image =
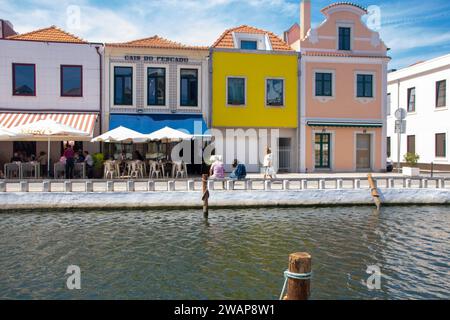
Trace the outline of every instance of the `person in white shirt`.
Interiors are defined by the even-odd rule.
[[[264,172],[264,179],[267,179],[267,177],[270,177],[270,179],[274,179],[276,177],[275,175],[275,171],[273,165],[273,158],[271,150],[269,147],[266,147],[266,154],[264,158],[263,164]]]
[[[84,161],[86,164],[87,174],[87,176],[90,180],[93,176],[93,171],[94,161],[92,157],[89,153],[88,151],[84,151],[84,157],[85,157]]]

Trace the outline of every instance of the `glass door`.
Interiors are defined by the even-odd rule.
[[[371,168],[371,135],[369,134],[357,134],[356,148],[356,166],[357,170],[366,170]]]
[[[318,169],[328,169],[331,167],[330,163],[331,141],[331,134],[325,133],[315,134],[315,167]]]

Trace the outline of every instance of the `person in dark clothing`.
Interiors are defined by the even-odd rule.
[[[67,145],[67,146],[64,152],[64,156],[66,159],[66,164],[65,168],[66,174],[66,179],[73,179],[74,173],[74,168],[75,160],[74,158],[75,154],[73,149],[71,145]]]
[[[232,173],[230,174],[230,178],[233,179],[241,180],[246,178],[246,168],[244,164],[239,163],[237,159],[235,159],[232,165],[233,169]]]
[[[135,150],[133,154],[133,160],[137,160],[144,161],[144,158],[143,157],[138,150]]]
[[[13,157],[12,157],[10,162],[22,162],[22,158],[20,157],[18,152],[14,152]]]

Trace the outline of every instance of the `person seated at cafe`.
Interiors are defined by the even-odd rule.
[[[246,174],[247,174],[245,165],[241,163],[236,159],[233,162],[232,166],[233,170],[229,177],[232,179],[241,180],[246,178]]]
[[[221,162],[219,157],[217,156],[215,156],[213,164],[211,165],[210,172],[210,178],[213,179],[224,179],[225,175],[224,164]]]
[[[135,150],[133,153],[132,161],[133,160],[137,160],[144,161],[144,158],[143,157],[138,150]]]
[[[77,151],[75,154],[75,162],[78,163],[83,163],[85,159],[84,155],[83,155],[82,151]]]
[[[18,152],[14,152],[13,155],[13,156],[10,161],[11,162],[22,162],[22,158],[20,157]]]
[[[93,177],[93,173],[94,161],[92,157],[89,153],[88,151],[84,151],[84,161],[86,164],[87,177],[90,179],[94,178]]]

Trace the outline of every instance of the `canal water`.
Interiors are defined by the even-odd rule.
[[[450,207],[412,207],[386,207],[379,213],[368,207],[299,208],[211,210],[208,222],[204,220],[199,210],[158,211],[64,212],[9,213],[0,215],[0,299],[274,299],[278,299],[283,282],[283,271],[287,268],[288,254],[298,251],[310,252],[313,258],[312,299],[450,299]],[[81,290],[68,290],[66,286],[66,270],[69,265],[78,265],[81,270]],[[369,290],[366,281],[371,275],[366,272],[369,266],[377,266],[381,269],[380,289]]]

